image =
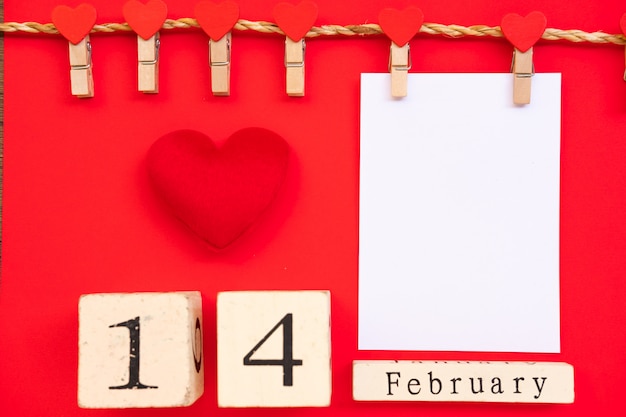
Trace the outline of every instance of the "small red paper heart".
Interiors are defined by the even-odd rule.
[[[167,5],[161,0],[149,0],[145,5],[137,0],[130,0],[123,5],[123,15],[130,27],[142,38],[147,40],[153,36],[162,26],[167,17]]]
[[[77,44],[81,41],[88,35],[95,24],[97,16],[95,7],[89,4],[81,4],[75,8],[62,5],[57,6],[53,9],[51,17],[53,23],[58,30],[67,40],[73,44]]]
[[[379,24],[384,33],[398,46],[403,46],[409,42],[419,31],[423,23],[424,19],[423,13],[419,8],[411,6],[402,11],[390,8],[382,9],[379,14]]]
[[[295,42],[301,40],[307,33],[314,24],[318,14],[318,8],[316,4],[310,1],[306,0],[297,5],[293,5],[289,3],[277,3],[273,10],[273,15],[277,24],[286,35]]]
[[[198,23],[204,31],[211,39],[215,41],[219,40],[230,31],[237,22],[239,18],[239,8],[238,4],[228,0],[217,4],[210,1],[202,1],[196,4],[194,11],[195,16]]]
[[[522,52],[525,52],[533,46],[542,36],[545,30],[547,23],[545,15],[541,12],[535,11],[530,13],[525,17],[512,13],[505,15],[501,22],[501,29],[504,35],[513,45],[516,48]]]
[[[622,15],[620,22],[620,27],[622,31],[622,33],[626,35],[626,13]]]
[[[180,130],[169,133],[160,138],[153,144],[148,153],[148,171],[154,187],[178,218],[184,222],[190,229],[216,249],[223,249],[239,237],[253,224],[274,198],[284,178],[288,161],[289,148],[284,139],[275,133],[261,128],[246,128],[234,133],[220,148],[216,148],[210,138],[199,132],[191,130]]]

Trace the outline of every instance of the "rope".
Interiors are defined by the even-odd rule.
[[[547,28],[542,36],[542,40],[553,41],[561,40],[577,43],[581,43],[626,45],[626,37],[621,34],[610,34],[602,32],[587,32],[575,29],[567,30]],[[499,26],[491,27],[483,25],[476,25],[467,27],[458,25],[446,25],[434,23],[424,23],[419,32],[431,35],[438,35],[450,38],[475,37],[492,37],[497,38],[504,37]],[[315,26],[307,33],[306,38],[341,36],[357,36],[380,35],[384,33],[378,24],[364,24],[360,25],[329,25]],[[55,35],[59,33],[52,23],[43,24],[35,22],[6,22],[0,24],[0,32],[9,33],[21,32],[34,34],[39,33]],[[284,32],[274,23],[262,21],[251,21],[240,19],[234,26],[234,31],[250,31],[268,34],[278,34],[284,36]],[[167,19],[162,26],[163,30],[180,29],[196,29],[200,27],[194,18],[181,18],[176,20]],[[131,32],[132,30],[127,23],[106,23],[93,26],[92,33]]]

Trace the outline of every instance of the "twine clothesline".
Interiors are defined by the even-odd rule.
[[[579,43],[626,45],[626,37],[621,34],[611,34],[600,31],[594,32],[587,32],[576,29],[567,30],[552,28],[547,28],[542,35],[542,40],[555,41],[560,40]],[[431,35],[439,35],[449,38],[476,37],[492,37],[497,38],[504,37],[499,26],[492,27],[484,25],[463,26],[459,25],[447,25],[435,23],[424,23],[419,32]],[[306,35],[307,38],[340,36],[357,36],[380,35],[384,33],[378,24],[348,25],[325,25],[312,27]],[[5,22],[0,24],[0,32],[9,33],[28,33],[35,34],[39,33],[55,35],[60,34],[53,23],[22,22]],[[251,21],[240,18],[232,30],[239,31],[251,31],[268,34],[277,34],[284,35],[284,33],[275,23],[262,21]],[[201,28],[195,18],[181,18],[179,19],[166,19],[162,26],[162,30]],[[127,23],[107,23],[94,25],[90,33],[132,32],[132,30]]]

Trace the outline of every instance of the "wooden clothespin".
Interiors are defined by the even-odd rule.
[[[533,55],[533,49],[532,47],[523,52],[516,48],[514,48],[511,70],[514,76],[513,91],[513,100],[514,104],[529,104],[531,95],[531,80],[534,74]]]
[[[211,85],[212,93],[216,96],[230,96],[230,88],[231,50],[232,37],[231,31],[239,18],[239,5],[229,0],[216,4],[210,1],[202,1],[197,4],[195,8],[195,13],[196,19],[201,27],[209,37],[209,65],[211,69]]]
[[[286,70],[286,93],[290,96],[304,96],[305,88],[305,52],[306,46],[304,38],[296,41],[295,41],[287,37],[285,41],[285,56],[284,63]]]
[[[286,35],[284,64],[286,69],[286,91],[289,96],[301,97],[304,96],[305,86],[305,37],[308,32],[315,22],[318,12],[317,5],[311,1],[305,0],[297,5],[293,5],[288,3],[279,3],[274,7],[273,12],[277,24]]]
[[[626,34],[626,13],[624,13],[619,23],[620,28],[622,29],[622,32],[625,36]],[[624,81],[626,81],[626,68],[624,71]],[[626,67],[626,58],[624,61],[625,69]],[[626,52],[626,48],[624,48],[625,53]]]
[[[167,17],[167,5],[161,0],[149,0],[145,5],[137,0],[128,0],[123,7],[123,15],[129,25],[137,34],[138,68],[138,91],[146,93],[158,93],[159,89],[159,81],[158,77],[160,40],[159,30]]]
[[[229,32],[218,40],[209,39],[209,63],[211,70],[211,84],[213,94],[217,96],[230,96],[230,76],[231,54],[231,32]]]
[[[518,105],[529,104],[531,95],[531,79],[534,74],[533,53],[533,46],[542,36],[545,30],[547,23],[546,17],[540,12],[532,12],[525,17],[513,13],[505,15],[501,23],[501,29],[504,35],[514,46],[513,58],[511,68],[514,77],[513,90],[513,102]]]
[[[92,68],[92,49],[89,36],[88,34],[82,41],[75,45],[70,43],[69,46],[70,73],[70,80],[72,95],[81,98],[89,98],[94,96],[94,86]]]
[[[411,67],[410,45],[408,43],[401,47],[392,42],[390,48],[389,71],[391,75],[391,93],[392,97],[403,97],[407,96],[408,80],[408,72]]]
[[[159,79],[158,75],[159,69],[159,58],[160,38],[159,33],[157,33],[146,40],[139,36],[137,37],[138,49],[138,91],[146,93],[158,93],[159,89]]]
[[[409,42],[419,31],[423,23],[424,17],[422,12],[419,8],[413,7],[409,7],[402,11],[389,8],[383,9],[379,14],[379,24],[384,33],[391,39],[391,43],[389,61],[389,69],[391,80],[391,96],[398,98],[407,96],[408,78],[408,72],[412,66]]]
[[[92,5],[86,4],[82,4],[73,9],[67,6],[62,5],[55,7],[52,12],[52,22],[58,30],[69,42],[70,79],[70,83],[72,95],[81,98],[88,98],[94,96],[94,86],[92,70],[92,49],[90,41],[89,34],[95,23],[97,15],[96,10]]]

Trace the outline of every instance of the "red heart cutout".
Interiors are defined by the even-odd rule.
[[[379,25],[386,35],[398,46],[404,46],[419,32],[424,20],[423,12],[419,8],[411,6],[402,11],[390,8],[382,9],[379,14]]]
[[[622,15],[620,22],[620,27],[622,31],[622,33],[626,35],[626,13]]]
[[[88,35],[95,24],[97,16],[95,7],[89,4],[81,4],[74,9],[64,5],[57,6],[53,9],[51,17],[53,23],[58,30],[67,40],[73,44],[78,44]]]
[[[275,133],[261,128],[246,128],[235,133],[218,149],[207,135],[191,130],[180,130],[166,134],[154,143],[148,153],[148,169],[154,188],[171,208],[175,215],[199,236],[216,249],[223,249],[245,232],[268,206],[277,192],[285,176],[288,159],[289,149],[285,140]]]
[[[314,24],[318,14],[318,8],[316,4],[310,1],[305,0],[297,5],[293,5],[288,3],[277,3],[273,10],[273,15],[277,24],[286,35],[295,42],[303,38]]]
[[[530,13],[525,18],[515,13],[508,14],[503,17],[501,24],[501,29],[504,35],[513,45],[516,48],[522,52],[525,52],[533,46],[542,36],[545,30],[547,23],[545,15],[541,12],[535,11]]]
[[[228,0],[218,4],[208,1],[202,1],[196,4],[194,11],[195,16],[198,23],[204,31],[212,40],[216,41],[220,39],[230,31],[237,22],[239,18],[239,8],[238,4]]]
[[[130,27],[142,38],[147,40],[153,36],[162,26],[167,17],[167,5],[161,0],[149,0],[145,5],[137,0],[130,0],[123,5],[123,15]]]

